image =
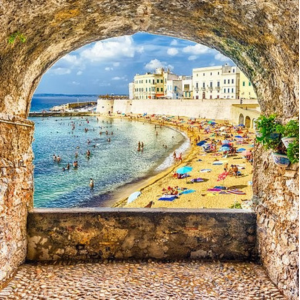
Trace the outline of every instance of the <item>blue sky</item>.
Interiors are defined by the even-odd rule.
[[[224,56],[219,52],[206,46],[189,41],[166,36],[161,36],[144,33],[138,33],[131,36],[122,36],[92,43],[67,54],[53,65],[43,76],[35,93],[53,93],[76,94],[128,94],[128,84],[133,81],[133,77],[137,74],[143,74],[147,72],[152,72],[158,67],[170,68],[172,72],[178,75],[192,75],[192,69],[201,67],[221,65],[227,63],[234,66],[234,64],[230,59]]]

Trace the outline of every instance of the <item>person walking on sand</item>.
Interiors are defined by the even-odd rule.
[[[94,187],[94,181],[91,177],[90,179],[90,181],[89,185],[92,190]]]

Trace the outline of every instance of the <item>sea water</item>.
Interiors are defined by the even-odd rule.
[[[131,121],[125,119],[98,117],[73,117],[31,118],[35,123],[35,129],[33,146],[34,156],[34,206],[51,208],[58,207],[78,207],[105,206],[105,201],[110,198],[114,191],[127,184],[155,174],[174,163],[172,156],[173,150],[178,149],[178,154],[186,149],[189,145],[187,138],[180,132],[168,127],[156,128],[154,124]],[[61,163],[53,161],[53,154],[61,156]],[[137,150],[139,141],[144,143],[143,152]],[[95,185],[92,190],[89,186],[90,178],[94,179]],[[71,164],[77,159],[79,167],[75,170]],[[88,149],[92,153],[89,159],[86,154]],[[70,169],[63,171],[69,162],[71,166]],[[78,158],[74,156],[78,151]]]

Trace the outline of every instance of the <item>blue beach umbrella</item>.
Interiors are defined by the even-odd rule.
[[[238,135],[236,136],[234,137],[236,138],[244,138],[242,136]]]
[[[237,152],[242,152],[246,150],[245,148],[241,148],[237,149]]]
[[[223,145],[219,150],[219,152],[228,151],[230,150],[230,147],[227,145]]]
[[[192,171],[193,168],[189,166],[184,166],[186,167],[182,167],[178,169],[177,169],[176,173],[179,174],[185,174]]]
[[[240,124],[237,126],[244,127],[246,126],[244,124]]]
[[[206,142],[207,144],[207,142],[203,140],[203,141],[198,142],[197,145],[197,146],[201,146],[205,144]]]
[[[179,193],[179,195],[192,193],[196,191],[197,190],[188,189],[190,190],[185,190]]]

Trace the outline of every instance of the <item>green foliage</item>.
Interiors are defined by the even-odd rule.
[[[286,125],[283,125],[279,124],[276,126],[277,132],[281,133],[283,137],[297,137],[299,140],[299,122],[298,122],[294,120],[290,120]]]
[[[242,209],[241,203],[235,202],[237,203],[235,203],[228,208],[235,209]]]
[[[295,163],[299,162],[299,138],[297,139],[288,145],[287,152],[287,153],[288,158],[292,164]]]
[[[270,149],[277,150],[281,142],[281,135],[277,130],[277,128],[276,128],[278,124],[275,119],[276,119],[276,115],[274,114],[268,117],[261,115],[256,121],[256,127],[259,134],[256,138],[258,142],[263,144],[266,149]]]
[[[9,44],[13,44],[14,43],[16,39],[18,39],[23,43],[27,42],[26,41],[26,36],[25,38],[24,34],[21,33],[17,31],[18,32],[13,33],[9,36],[8,41]]]

